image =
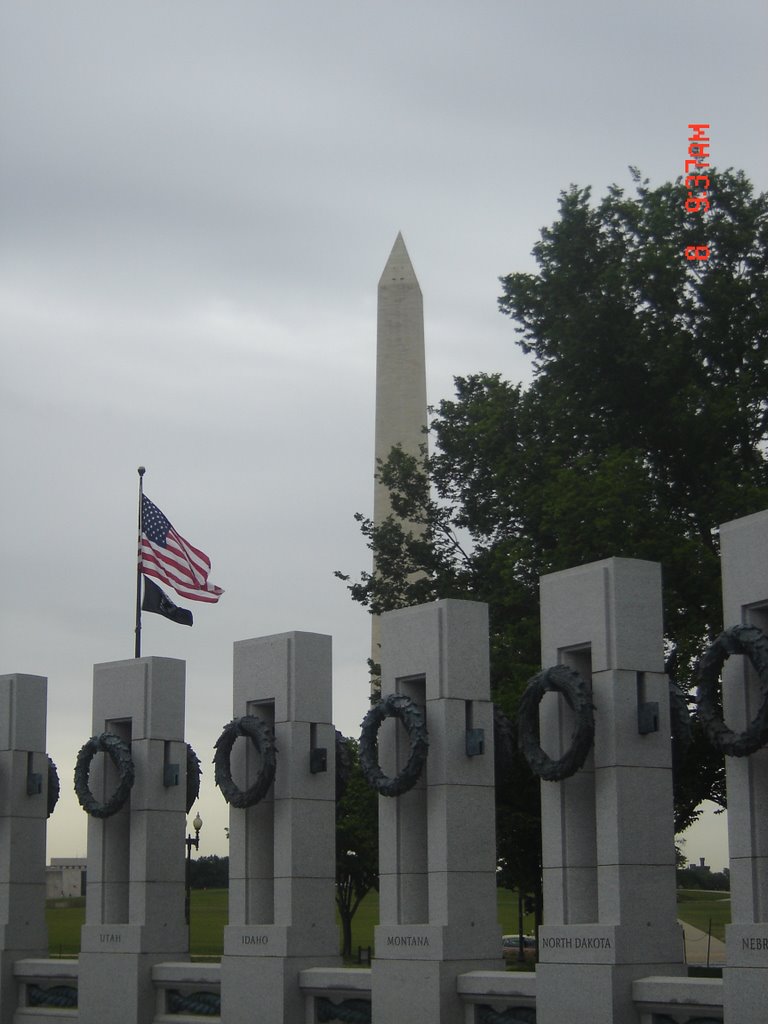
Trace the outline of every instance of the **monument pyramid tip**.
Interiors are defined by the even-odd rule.
[[[397,235],[381,277],[380,284],[387,283],[393,280],[417,280],[401,231],[398,231]]]

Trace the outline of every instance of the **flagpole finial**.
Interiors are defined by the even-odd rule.
[[[147,469],[143,466],[139,466],[138,469],[138,473],[140,477],[143,477]]]

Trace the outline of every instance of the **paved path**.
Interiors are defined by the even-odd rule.
[[[704,932],[684,922],[680,922],[684,930],[686,962],[690,964],[707,965],[709,952],[709,964],[719,966],[725,963],[725,944],[715,937],[710,937]]]

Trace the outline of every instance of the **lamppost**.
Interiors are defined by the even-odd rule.
[[[189,927],[190,919],[191,879],[191,851],[193,847],[199,851],[199,835],[203,822],[198,811],[192,823],[195,830],[195,834],[194,839],[189,833],[186,837],[186,878],[185,901],[185,922]]]

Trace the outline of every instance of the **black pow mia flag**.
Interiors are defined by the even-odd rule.
[[[177,623],[189,626],[193,626],[193,616],[191,611],[176,606],[160,587],[144,575],[144,591],[142,605],[143,611],[159,614]]]

